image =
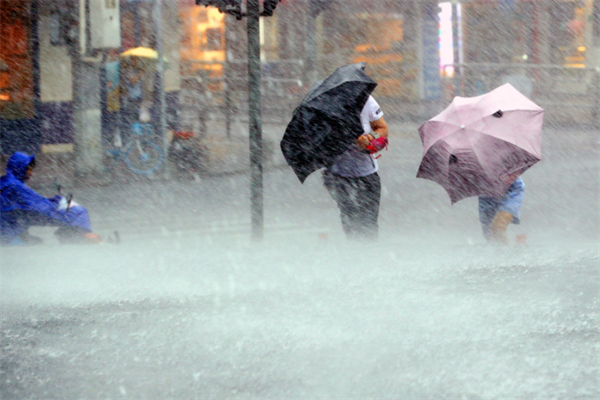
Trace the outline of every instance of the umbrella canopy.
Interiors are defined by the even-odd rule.
[[[507,83],[484,95],[470,98],[456,97],[447,109],[421,126],[419,130],[423,146],[423,155],[417,177],[431,180],[440,184],[449,194],[452,204],[464,198],[475,196],[485,196],[501,198],[516,178],[541,159],[541,139],[544,110]]]
[[[377,85],[365,72],[366,63],[358,63],[340,67],[328,78],[315,84],[295,110],[291,121],[288,125],[280,145],[283,154],[287,162],[292,168],[302,183],[314,171],[324,167],[330,167],[364,131],[360,118],[361,112],[371,93]]]

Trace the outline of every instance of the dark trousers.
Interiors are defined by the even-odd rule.
[[[346,237],[350,239],[367,237],[373,239],[378,239],[378,221],[381,193],[381,184],[379,175],[376,173],[363,177],[355,178],[341,177],[326,170],[323,174],[324,184],[333,198],[337,203],[340,212],[342,224]]]

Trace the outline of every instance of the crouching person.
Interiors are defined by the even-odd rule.
[[[99,237],[92,232],[88,214],[86,209],[80,206],[69,207],[66,201],[60,196],[56,196],[50,199],[43,197],[24,184],[31,177],[35,166],[35,157],[21,152],[16,152],[9,158],[6,169],[6,174],[0,178],[0,243],[4,245],[23,246],[40,244],[43,240],[29,234],[29,227],[34,226],[58,226],[57,236],[61,242],[77,237],[83,241],[94,242],[100,242]]]

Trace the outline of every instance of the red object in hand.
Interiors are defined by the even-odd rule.
[[[388,139],[384,137],[379,137],[379,138],[372,140],[368,146],[366,148],[369,152],[370,154],[374,154],[380,151],[385,148],[387,148],[388,143]]]
[[[178,139],[186,140],[190,139],[194,136],[194,132],[192,131],[174,131],[173,133],[175,138],[180,138]]]

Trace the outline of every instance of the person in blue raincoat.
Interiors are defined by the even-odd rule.
[[[43,197],[24,184],[31,177],[35,164],[35,156],[20,152],[16,152],[9,158],[6,169],[6,174],[0,178],[0,244],[5,245],[33,245],[41,243],[41,239],[29,234],[28,229],[32,226],[56,226],[60,227],[56,234],[63,237],[78,234],[82,237],[97,238],[91,231],[91,226],[87,210],[78,205],[69,208],[62,196],[57,196],[50,198]]]

